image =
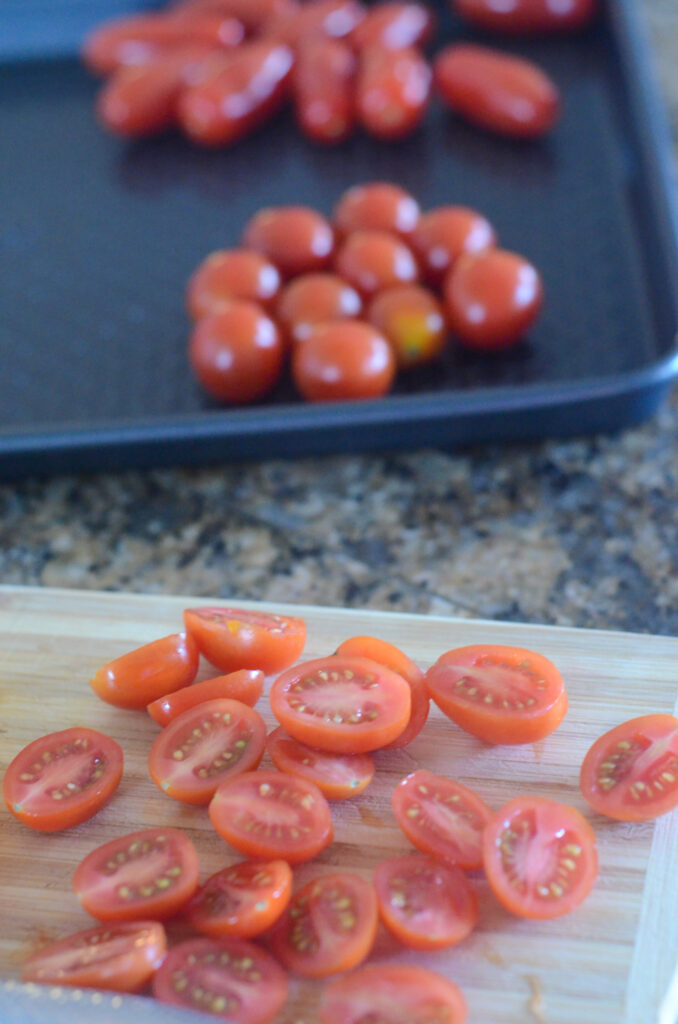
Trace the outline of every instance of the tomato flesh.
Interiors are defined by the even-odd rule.
[[[280,671],[293,663],[302,652],[306,638],[306,626],[304,620],[300,618],[234,608],[214,607],[204,607],[184,611],[184,618],[187,630],[194,638],[203,656],[223,672],[231,672],[241,669],[258,669],[267,674]]]
[[[372,780],[375,770],[374,761],[369,754],[342,755],[325,752],[308,746],[288,736],[281,727],[271,733],[267,740],[267,750],[271,759],[279,771],[305,778],[315,783],[328,800],[344,800],[361,794]]]
[[[461,991],[455,984],[432,971],[417,967],[400,964],[391,966],[368,966],[330,984],[325,990],[320,1014],[321,1024],[417,1024],[464,1024],[467,1017],[466,1003]]]
[[[145,709],[149,703],[167,694],[190,684],[196,676],[199,663],[199,651],[192,637],[186,633],[178,633],[152,642],[130,652],[101,667],[90,680],[91,687],[102,700],[117,707],[128,709]]]
[[[284,860],[261,863],[246,861],[232,865],[212,875],[198,890],[185,909],[185,915],[196,930],[209,937],[216,938],[229,935],[241,938],[250,938],[260,934],[277,921],[289,902],[292,890],[292,871]]]
[[[207,701],[222,698],[232,699],[252,707],[256,704],[263,692],[264,676],[260,670],[240,670],[235,672],[205,680],[167,695],[148,705],[147,711],[158,724],[164,727],[184,712]]]

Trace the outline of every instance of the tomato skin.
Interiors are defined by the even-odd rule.
[[[261,209],[250,219],[243,232],[243,244],[268,256],[287,277],[321,270],[328,265],[334,250],[334,233],[331,225],[321,214],[310,208],[301,205]]]
[[[439,357],[447,344],[446,321],[442,305],[432,292],[417,285],[402,285],[380,291],[372,300],[368,309],[367,318],[386,338],[392,346],[399,369],[404,370],[430,362]]]
[[[259,935],[276,922],[288,904],[292,893],[292,871],[286,861],[278,860],[265,863],[246,861],[229,866],[211,876],[198,890],[184,910],[184,914],[195,929],[208,937],[219,938],[228,935],[247,939]]]
[[[90,684],[96,695],[109,704],[126,709],[145,709],[147,705],[158,698],[192,683],[198,671],[199,659],[198,647],[188,633],[178,633],[152,642],[127,653],[101,667],[90,680]]]
[[[313,331],[316,325],[323,322],[350,319],[360,316],[362,309],[362,299],[354,288],[338,276],[330,273],[314,273],[300,276],[292,281],[282,290],[276,309],[277,318],[293,343],[305,341]]]
[[[494,228],[483,215],[467,207],[455,206],[447,206],[434,209],[422,214],[411,236],[410,244],[421,265],[425,277],[433,284],[438,286],[461,254],[478,252],[496,246],[497,238]]]
[[[392,966],[372,965],[361,968],[350,975],[332,982],[325,990],[320,1013],[321,1024],[361,1024],[372,1019],[382,1024],[429,1024],[433,1021],[443,1021],[447,1024],[464,1024],[467,1018],[466,1000],[457,986],[440,975],[426,969],[402,964]]]
[[[204,657],[223,672],[231,672],[241,669],[259,669],[266,675],[280,671],[293,663],[303,651],[306,638],[306,623],[301,618],[228,607],[203,607],[184,610],[184,621],[188,632],[192,635]]]
[[[373,182],[351,187],[340,198],[333,212],[333,221],[338,231],[345,236],[361,230],[390,232],[407,240],[417,226],[421,212],[417,200],[398,185],[386,182]]]
[[[233,404],[245,404],[265,397],[273,388],[281,375],[284,361],[284,346],[275,322],[253,303],[240,301],[232,303],[221,310],[204,317],[197,322],[189,341],[189,358],[194,374],[206,391],[219,400]]]
[[[186,301],[188,312],[195,319],[220,311],[235,300],[242,300],[257,303],[265,308],[271,306],[277,298],[281,281],[279,272],[275,265],[258,253],[244,249],[217,250],[206,257],[194,272],[188,283]]]
[[[364,17],[364,7],[356,0],[316,0],[304,4],[295,12],[280,14],[269,19],[264,26],[264,34],[296,47],[308,40],[316,38],[344,39],[349,36]]]
[[[73,888],[86,912],[100,921],[164,920],[174,915],[187,903],[197,889],[199,878],[199,866],[196,851],[187,836],[178,829],[157,827],[143,830],[119,837],[94,849],[81,862],[73,875]],[[143,863],[148,856],[150,863]],[[141,889],[150,890],[144,894]]]
[[[418,280],[418,267],[410,249],[398,238],[386,231],[362,230],[350,234],[339,248],[335,261],[335,270],[348,281],[363,295],[369,298],[383,289],[401,284],[412,283]]]
[[[86,728],[76,727],[47,735],[31,742],[18,753],[7,768],[3,781],[3,795],[8,809],[21,822],[34,830],[48,832],[61,831],[87,821],[110,800],[119,784],[123,769],[123,751],[116,742],[103,734]],[[72,761],[72,775],[66,780],[62,760],[66,758]],[[51,787],[49,778],[55,776]],[[58,766],[59,772],[52,772]]]
[[[413,133],[424,118],[430,96],[432,76],[428,62],[417,50],[411,47],[393,50],[380,46],[370,46],[361,51],[356,91],[356,98],[358,121],[369,135],[381,140],[389,141],[401,139]]]
[[[219,698],[228,698],[253,707],[263,694],[264,674],[258,670],[239,670],[232,673],[208,679],[165,696],[148,705],[147,710],[151,717],[163,728],[184,712],[202,703]]]
[[[351,135],[355,123],[354,83],[356,68],[356,59],[350,48],[339,40],[323,39],[313,39],[299,46],[293,81],[296,117],[300,128],[308,138],[318,143],[335,144],[342,142]]]
[[[371,7],[364,18],[351,34],[351,42],[358,50],[375,45],[394,50],[424,45],[430,40],[435,28],[435,19],[430,9],[420,3],[394,2],[387,0]]]
[[[287,735],[280,726],[268,735],[266,747],[272,761],[279,771],[302,777],[314,782],[328,800],[344,800],[358,795],[364,791],[373,779],[375,768],[374,762],[369,754],[337,755],[325,752],[308,746]]]
[[[53,985],[62,985],[109,990],[128,993],[141,992],[160,966],[166,953],[166,938],[163,926],[156,922],[144,921],[103,926],[82,931],[41,948],[24,963],[22,969],[22,981]]]
[[[239,20],[248,32],[257,32],[265,25],[266,21],[275,15],[286,13],[294,13],[299,11],[299,4],[294,0],[182,0],[172,8],[173,16],[190,19],[205,12],[216,11],[225,15],[229,15]]]
[[[608,731],[596,740],[585,756],[580,773],[580,788],[585,799],[599,813],[619,821],[646,821],[668,812],[678,805],[678,718],[667,714],[654,714],[631,719]]]
[[[381,397],[390,390],[395,376],[396,366],[392,350],[385,338],[370,325],[361,321],[344,320],[317,324],[305,340],[296,346],[292,354],[292,375],[298,391],[309,401],[365,400]]]
[[[572,0],[565,4],[555,4],[545,0],[513,0],[510,4],[501,6],[489,0],[452,0],[453,9],[461,16],[479,27],[490,31],[513,35],[528,34],[543,34],[572,31],[582,28],[592,20],[598,6],[598,0]]]

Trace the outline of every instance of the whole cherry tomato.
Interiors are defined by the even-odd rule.
[[[308,338],[318,323],[357,318],[362,310],[362,300],[357,291],[349,284],[336,275],[328,273],[305,274],[290,282],[281,292],[276,309],[277,318],[293,342],[303,341]]]
[[[235,18],[242,22],[248,32],[258,32],[264,25],[266,21],[275,15],[298,12],[300,7],[296,0],[182,0],[172,8],[173,17],[190,19],[207,11],[217,11]]]
[[[433,293],[418,285],[401,285],[379,292],[372,300],[367,313],[367,318],[386,338],[392,346],[399,368],[405,369],[432,361],[439,356],[446,344],[446,323],[442,305]]]
[[[103,701],[118,707],[130,709],[144,709],[152,701],[192,683],[198,671],[199,659],[198,646],[188,633],[178,633],[154,641],[121,656],[98,669],[90,681],[91,688]]]
[[[509,0],[500,4],[493,0],[451,0],[454,10],[460,15],[480,27],[495,32],[507,34],[540,34],[576,30],[588,24],[592,19],[598,6],[598,0],[562,0],[556,3],[551,0]]]
[[[338,273],[353,285],[368,298],[387,287],[414,282],[418,280],[418,269],[416,261],[410,249],[399,239],[390,233],[382,231],[357,231],[347,237],[339,249],[335,261],[335,267]]]
[[[437,56],[434,65],[436,86],[443,100],[452,110],[478,126],[511,138],[532,138],[546,134],[554,127],[560,112],[560,97],[557,87],[544,71],[531,62],[484,47],[468,44],[457,44],[446,49]]]
[[[207,256],[195,271],[189,281],[187,291],[187,307],[190,315],[196,319],[220,311],[234,300],[246,300],[268,306],[276,299],[280,285],[280,273],[273,263],[259,253],[243,249],[218,250]]]
[[[352,133],[355,120],[354,85],[356,66],[356,57],[347,45],[337,40],[314,38],[299,46],[293,80],[293,87],[297,120],[302,131],[311,139],[317,142],[333,144],[343,141]]]
[[[412,47],[392,50],[382,46],[370,46],[361,51],[356,89],[357,119],[367,133],[381,140],[396,140],[410,135],[420,124],[425,114],[430,94],[432,77],[429,64],[419,51]]]
[[[410,237],[409,243],[418,258],[424,274],[433,284],[439,285],[445,275],[459,257],[466,252],[477,252],[496,245],[497,239],[494,228],[486,218],[475,210],[460,206],[444,206],[423,213]]]
[[[310,0],[299,7],[297,11],[279,13],[267,20],[263,27],[263,34],[295,47],[303,41],[317,36],[338,39],[349,36],[362,19],[365,13],[363,5],[355,0]]]
[[[310,208],[301,205],[262,209],[251,218],[243,232],[243,244],[264,254],[276,264],[284,275],[294,276],[322,269],[330,262],[334,248],[334,233],[331,225],[321,214]]]
[[[490,249],[485,251],[461,256],[447,276],[444,286],[444,298],[450,328],[462,343],[471,348],[490,351],[507,348],[520,340],[538,317],[543,302],[543,289],[539,273],[533,265],[519,255],[498,249]]]
[[[344,236],[360,230],[388,231],[406,238],[410,237],[418,224],[420,215],[420,207],[415,198],[398,185],[384,182],[373,182],[354,186],[342,195],[333,212],[333,221],[338,231]]]
[[[393,382],[396,367],[393,352],[387,340],[370,325],[359,321],[340,321],[318,324],[303,343],[296,346],[292,356],[292,372],[295,385],[304,398],[311,401],[349,400],[377,398],[387,393]]]
[[[242,404],[261,398],[270,392],[281,375],[284,356],[283,343],[275,323],[254,303],[234,302],[220,312],[202,318],[197,324],[190,339],[189,356],[194,373],[205,389],[217,399],[235,404]]]
[[[369,9],[366,15],[351,34],[351,42],[358,49],[373,45],[383,46],[389,49],[399,49],[412,46],[423,45],[429,41],[435,27],[435,20],[430,9],[421,3],[403,2],[392,2],[377,3]]]

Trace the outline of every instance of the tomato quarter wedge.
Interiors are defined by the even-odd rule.
[[[193,639],[185,633],[178,633],[152,642],[130,652],[101,667],[90,680],[93,691],[104,701],[118,707],[128,709],[144,709],[152,701],[192,683],[197,673],[199,662],[199,651]]]
[[[374,887],[359,876],[351,873],[338,873],[320,877],[303,886],[293,897],[286,911],[272,931],[270,937],[271,948],[279,961],[287,968],[305,977],[319,978],[350,969],[360,963],[369,955],[376,936],[378,920],[377,900]]]
[[[123,767],[123,751],[116,742],[103,734],[87,728],[72,728],[44,736],[28,744],[10,763],[3,780],[3,795],[8,808],[17,819],[32,829],[49,832],[67,829],[86,821],[99,811],[111,798],[121,779]]]
[[[368,966],[334,982],[325,989],[320,1014],[321,1024],[363,1024],[373,1021],[383,1024],[465,1024],[467,1013],[465,1000],[458,986],[432,971],[408,965],[399,964],[391,966]]]
[[[250,938],[260,934],[277,921],[289,902],[292,890],[292,872],[290,867],[283,859],[264,863],[247,861],[234,864],[212,875],[198,890],[185,909],[185,915],[195,929],[208,937],[217,938],[230,935],[242,938]]]
[[[315,783],[328,800],[344,800],[359,794],[368,786],[374,776],[375,766],[372,757],[368,754],[345,755],[328,753],[308,746],[288,736],[281,727],[271,733],[267,740],[267,750],[271,759],[279,771],[305,778]]]
[[[569,913],[583,901],[592,889],[598,870],[595,834],[589,824],[575,808],[545,798],[524,796],[510,801],[492,818],[485,831],[483,841],[483,860],[488,881],[495,895],[505,908],[518,916],[536,919],[551,919]]]
[[[596,811],[613,819],[624,821],[641,821],[650,820],[671,810],[678,805],[678,718],[667,714],[655,714],[632,719],[607,732],[596,740],[586,755],[581,769],[580,784],[582,795]]]
[[[493,812],[474,792],[456,781],[439,776],[422,769],[406,777],[395,789],[392,796],[392,806],[397,822],[408,839],[422,852],[456,865],[466,870],[482,867],[482,836],[484,827],[491,820]]]
[[[148,705],[147,711],[156,722],[164,727],[184,712],[209,700],[220,698],[234,699],[253,708],[263,693],[264,674],[257,670],[240,670],[235,672],[205,680],[165,696]]]
[[[46,946],[31,956],[22,966],[22,981],[35,983],[105,989],[129,993],[139,992],[146,985],[160,965],[166,952],[166,938],[163,926],[156,922],[143,921],[107,925],[82,931]]]
[[[292,664],[302,652],[306,637],[306,627],[304,619],[268,613],[233,608],[207,607],[185,610],[184,617],[187,630],[191,633],[205,658],[224,672],[232,672],[239,669],[258,669],[267,674],[278,672]]]
[[[567,696],[561,675],[553,663],[541,655],[523,648],[497,645],[473,645],[445,652],[426,674],[426,683],[431,697],[444,713],[465,730],[490,744],[518,744],[534,742],[547,736],[560,724],[567,710]]]

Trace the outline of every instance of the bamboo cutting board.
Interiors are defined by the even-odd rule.
[[[630,717],[650,712],[673,712],[678,694],[678,639],[345,610],[277,606],[307,618],[308,636],[305,659],[331,653],[345,637],[369,632],[399,645],[424,668],[450,647],[485,641],[526,646],[551,658],[562,671],[570,695],[570,710],[561,728],[545,741],[524,747],[490,748],[464,734],[434,708],[422,735],[406,750],[379,754],[376,779],[362,796],[332,807],[336,841],[317,860],[296,870],[299,882],[330,868],[354,870],[368,877],[380,859],[410,849],[391,816],[390,794],[397,781],[420,765],[474,787],[495,809],[520,792],[537,793],[572,803],[587,815],[597,830],[601,868],[599,880],[589,900],[571,916],[550,923],[515,920],[494,901],[479,873],[480,924],[472,936],[455,949],[427,955],[406,952],[385,934],[379,936],[373,960],[425,964],[457,981],[469,999],[469,1024],[671,1024],[678,1020],[678,987],[673,980],[678,953],[678,811],[654,825],[614,823],[593,814],[577,792],[578,767],[591,742],[606,729]],[[181,628],[181,609],[201,602],[195,599],[10,588],[0,588],[0,773],[23,745],[42,734],[74,725],[88,725],[113,736],[125,749],[125,775],[113,801],[92,821],[62,834],[42,835],[20,826],[3,806],[0,817],[0,976],[17,976],[22,960],[37,944],[92,925],[71,891],[72,871],[85,854],[104,841],[147,825],[173,825],[183,828],[197,845],[204,877],[238,858],[212,830],[205,809],[182,806],[161,794],[146,775],[146,755],[158,728],[145,713],[122,711],[101,703],[92,693],[87,680],[101,664],[141,644]],[[295,981],[279,1024],[316,1024],[319,984]],[[199,678],[217,674],[203,663]],[[273,723],[264,699],[259,710]]]

